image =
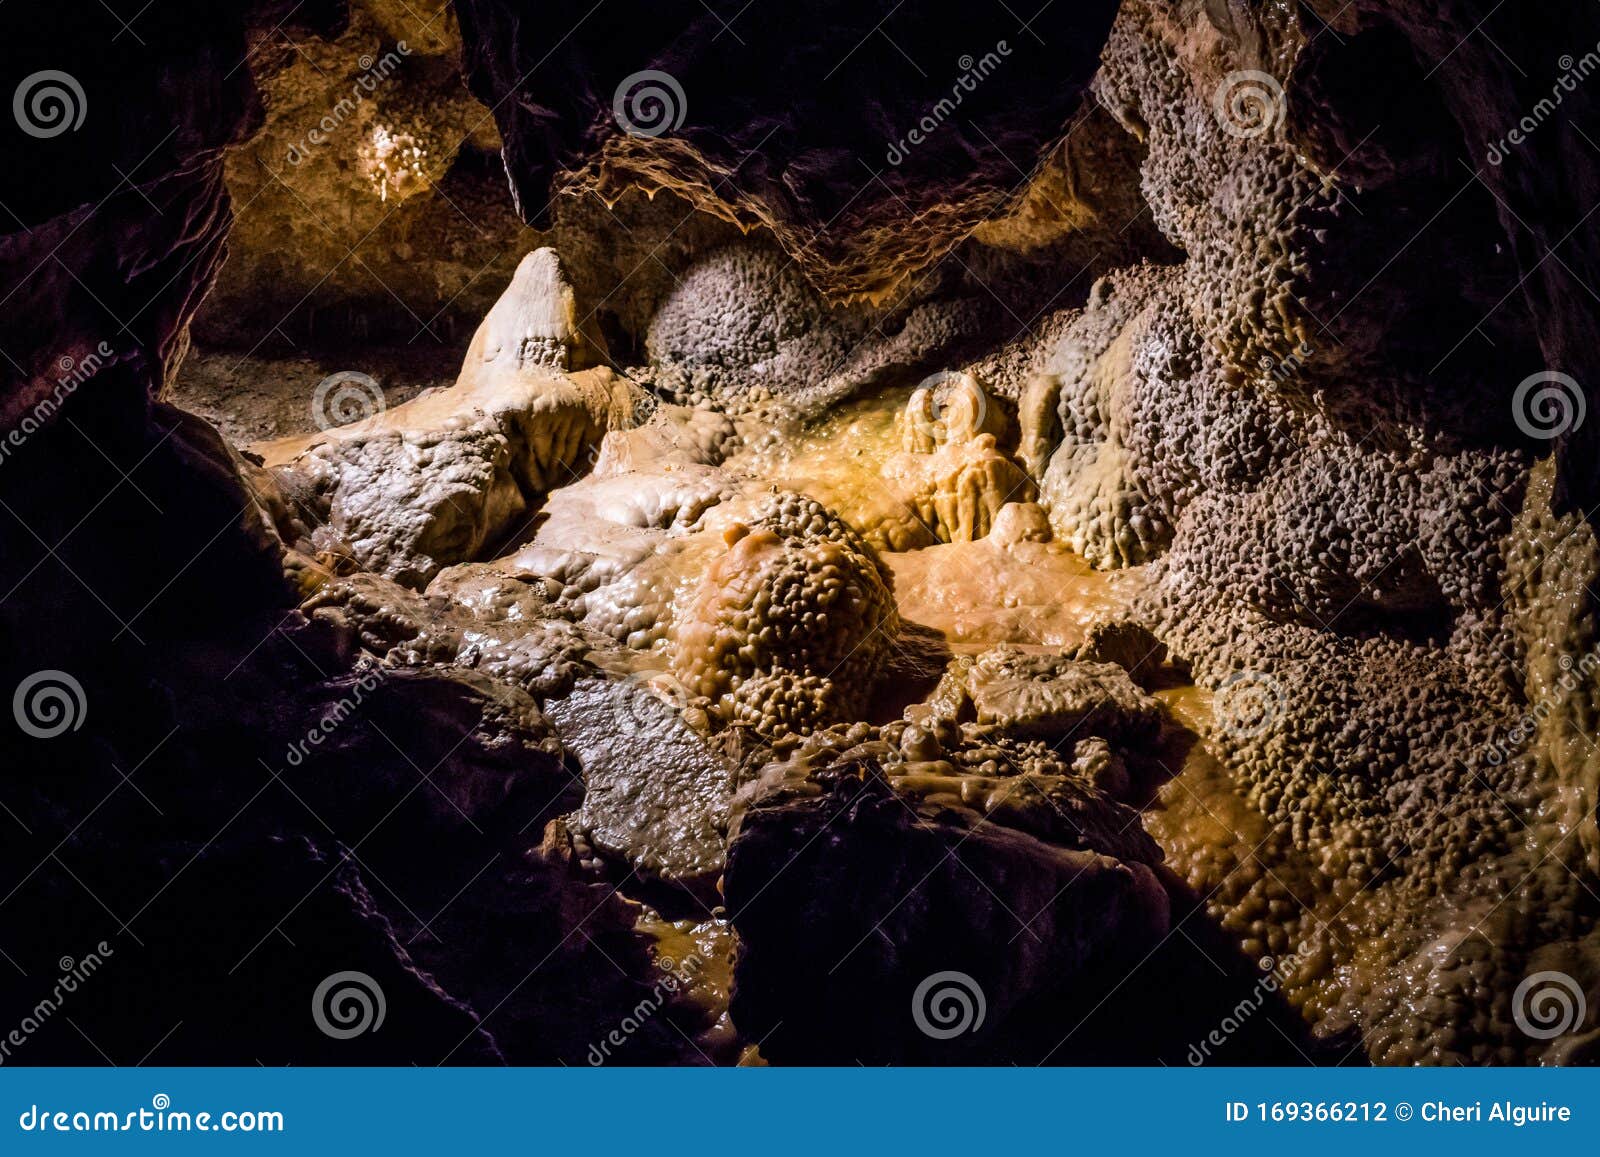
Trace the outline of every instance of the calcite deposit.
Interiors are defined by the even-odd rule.
[[[641,401],[638,390],[603,366],[569,375],[568,368],[595,360],[595,352],[577,326],[571,290],[561,276],[555,253],[545,248],[525,256],[505,294],[485,318],[471,344],[455,386],[429,392],[390,410],[376,386],[358,397],[358,419],[309,436],[286,438],[252,447],[260,462],[275,469],[279,488],[291,496],[297,513],[316,526],[305,545],[319,552],[344,551],[363,567],[411,585],[424,585],[442,567],[474,558],[561,481],[569,479],[608,429],[630,422]],[[329,408],[329,423],[344,415]]]
[[[115,936],[127,973],[30,1046],[40,1061],[136,1061],[155,1039],[171,1063],[1194,1063],[1578,1064],[1600,1056],[1599,548],[1593,528],[1598,228],[1573,210],[1600,190],[1600,154],[1577,128],[1596,98],[1580,87],[1514,149],[1506,136],[1549,91],[1548,61],[1600,44],[1600,8],[1563,16],[1476,0],[1197,4],[1163,0],[1045,6],[1031,35],[1003,12],[904,15],[840,3],[746,15],[661,13],[556,32],[509,0],[463,0],[435,14],[362,0],[346,5],[178,5],[126,63],[98,69],[88,135],[59,140],[61,164],[0,197],[24,228],[0,239],[8,270],[0,500],[0,633],[17,702],[0,802],[19,826],[0,851],[0,923]],[[319,981],[355,969],[387,994],[389,1029],[344,1043],[304,1016]],[[626,85],[648,66],[683,89],[660,133],[620,119]],[[70,946],[7,935],[7,1001]],[[67,727],[26,715],[47,676]],[[947,110],[942,68],[983,75]],[[1565,995],[1556,1032],[1535,1000],[1549,983]]]

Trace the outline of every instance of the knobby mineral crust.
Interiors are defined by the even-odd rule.
[[[879,158],[951,88],[869,37],[880,12],[833,2],[739,22],[743,49],[708,10],[550,33],[569,7],[463,0],[430,22],[391,0],[215,7],[184,0],[142,20],[143,48],[87,85],[94,115],[39,181],[5,174],[6,368],[0,567],[5,685],[67,672],[87,709],[60,737],[8,728],[0,800],[19,826],[0,854],[0,922],[116,941],[115,968],[27,1046],[36,1061],[118,1060],[276,1063],[1180,1062],[1244,1001],[1254,1010],[1206,1060],[1477,1064],[1593,1061],[1600,1013],[1599,794],[1594,422],[1541,438],[1513,408],[1516,386],[1541,370],[1597,382],[1596,238],[1575,211],[1600,189],[1597,153],[1568,131],[1597,99],[1581,86],[1507,154],[1484,157],[1550,90],[1530,64],[1600,44],[1600,10],[1496,15],[1486,0],[1224,5],[1145,0],[1052,7],[1030,37],[1003,14],[894,17],[886,27],[918,59],[989,57],[959,116],[936,118],[924,144]],[[387,998],[386,1031],[341,1042],[305,1015],[319,981],[357,970]],[[669,72],[687,96],[682,124],[655,136],[618,124],[612,101],[639,68]],[[1587,998],[1558,1037],[1527,1032],[1523,980],[1556,972]],[[955,974],[966,984],[972,1023],[948,1034],[917,1012],[931,980]],[[317,377],[366,366],[379,375],[355,416],[309,403]],[[47,974],[69,946],[8,936],[24,974]],[[764,49],[783,65],[755,75],[727,54]],[[22,973],[0,977],[0,998],[33,1007]]]

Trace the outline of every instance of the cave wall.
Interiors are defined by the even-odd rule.
[[[1116,5],[1110,1],[1044,7],[1027,26],[1000,7],[965,11],[959,21],[933,5],[911,2],[882,17],[871,7],[836,1],[758,14],[732,2],[661,4],[620,23],[590,18],[578,2],[534,9],[511,0],[469,0],[459,5],[469,83],[501,126],[508,172],[520,211],[528,221],[547,222],[568,169],[607,189],[633,183],[676,190],[697,207],[745,224],[765,226],[822,281],[844,291],[883,292],[989,217],[1024,181],[1079,107]],[[571,28],[552,46],[549,28]]]
[[[453,9],[444,3],[425,12],[393,0],[355,0],[342,27],[326,35],[264,35],[252,62],[265,112],[257,132],[227,155],[223,173],[235,206],[230,260],[222,267],[194,330],[203,347],[234,350],[231,365],[247,350],[279,355],[305,348],[389,344],[424,350],[463,343],[537,236],[518,219],[507,196],[498,135],[490,112],[467,92],[460,71],[460,40]]]
[[[1267,825],[1259,840],[1168,846],[1169,861],[1210,899],[1211,915],[1246,948],[1301,960],[1290,999],[1330,1037],[1361,1026],[1369,1056],[1387,1062],[1525,1059],[1539,1050],[1515,1033],[1507,998],[1520,975],[1554,958],[1595,984],[1583,910],[1596,863],[1592,602],[1593,540],[1585,520],[1592,428],[1579,417],[1593,395],[1592,230],[1581,228],[1595,187],[1592,148],[1577,130],[1594,100],[1574,72],[1597,43],[1594,14],[1564,7],[1527,22],[1488,3],[1308,5],[1131,1],[1121,5],[1101,55],[1093,95],[1139,146],[1139,185],[1149,213],[1178,258],[1113,273],[1055,333],[1015,338],[1012,357],[1057,378],[1066,443],[1041,482],[1056,533],[1100,561],[1152,562],[1160,583],[1145,612],[1223,706],[1215,742]],[[872,244],[873,204],[829,218],[852,187],[825,165],[807,165],[804,131],[770,153],[794,172],[781,192],[743,174],[719,105],[696,106],[687,78],[720,53],[712,20],[638,26],[638,65],[670,74],[683,90],[682,116],[657,133],[629,132],[592,82],[533,75],[513,5],[469,4],[462,21],[474,86],[497,106],[524,213],[541,215],[557,169],[675,188],[704,209],[768,224],[776,241],[824,290],[847,295],[895,281]],[[942,211],[920,215],[894,239],[905,268],[940,250],[941,221],[998,211],[982,190],[981,162],[973,183],[933,181]],[[1272,728],[1229,726],[1227,695],[1239,686],[1266,687]],[[1490,1008],[1464,1032],[1451,1010],[1481,985]],[[540,109],[540,132],[524,123],[523,104]]]
[[[1517,384],[1542,371],[1596,382],[1595,148],[1580,131],[1595,97],[1577,85],[1513,147],[1502,142],[1600,40],[1595,8],[1496,9],[1491,4],[1157,2],[1052,7],[1032,38],[1008,21],[949,24],[907,6],[878,38],[866,13],[840,5],[745,23],[733,6],[671,5],[620,26],[499,0],[461,0],[458,9],[471,90],[493,111],[521,214],[540,226],[562,221],[556,187],[622,197],[640,235],[578,263],[591,301],[688,226],[650,289],[619,310],[619,332],[638,345],[703,239],[734,245],[753,226],[768,271],[794,261],[806,311],[838,298],[888,295],[953,250],[986,274],[996,251],[1031,253],[1147,212],[1162,237],[1161,263],[1074,293],[1071,338],[1111,358],[1125,389],[1084,423],[1103,491],[1070,519],[1089,547],[1126,527],[1165,581],[1149,612],[1203,683],[1219,689],[1241,670],[1265,672],[1282,689],[1286,729],[1222,739],[1275,830],[1272,848],[1316,887],[1398,880],[1368,917],[1399,929],[1367,974],[1400,973],[1410,990],[1364,982],[1336,993],[1331,965],[1308,966],[1294,999],[1327,1025],[1381,1024],[1375,1059],[1520,1059],[1496,1023],[1448,1039],[1440,1024],[1462,990],[1575,948],[1573,873],[1597,870],[1596,681],[1561,678],[1596,646],[1593,422],[1531,432],[1511,408]],[[266,76],[304,77],[276,34],[317,37],[313,55],[397,42],[409,18],[372,4],[357,15],[264,2],[238,11],[185,3],[132,15],[0,11],[23,74],[60,66],[53,45],[83,43],[81,127],[47,138],[0,126],[33,165],[0,174],[7,307],[0,319],[6,459],[0,463],[0,573],[7,687],[46,667],[80,676],[94,723],[64,749],[6,737],[25,777],[8,785],[7,804],[31,837],[9,851],[21,875],[60,838],[89,887],[52,872],[26,910],[68,909],[74,929],[102,928],[101,894],[124,916],[257,790],[239,771],[255,742],[217,723],[237,707],[223,695],[201,715],[216,731],[178,742],[145,773],[200,802],[127,866],[91,851],[147,819],[126,799],[78,837],[46,776],[65,776],[84,805],[153,753],[167,722],[204,729],[175,705],[200,694],[177,645],[208,649],[202,675],[249,662],[250,693],[270,705],[303,680],[344,678],[351,649],[290,614],[294,642],[249,658],[293,601],[239,460],[210,430],[155,401],[186,353],[189,322],[213,285],[220,327],[307,229],[275,182],[250,187],[277,204],[229,272],[230,195],[272,122],[247,62],[259,50]],[[394,974],[421,1009],[417,1056],[458,1035],[477,1058],[540,1055],[478,1034],[471,1014],[394,943],[402,915],[331,848],[296,845],[306,821],[288,799],[241,844],[221,850],[188,902],[215,906],[235,879],[338,880],[307,930]],[[973,97],[972,133],[950,126],[896,163],[878,155],[948,92],[964,55],[1005,39],[1011,49]],[[1463,941],[1446,908],[1479,912],[1506,882],[1494,867],[1530,829],[1555,861],[1492,926],[1478,955],[1440,965]],[[685,92],[684,121],[659,137],[619,129],[613,85],[646,68],[669,72]],[[1217,898],[1219,921],[1248,945],[1284,896],[1258,872]],[[439,718],[479,728],[489,691],[433,687],[395,692],[401,718],[425,695]],[[1074,119],[1140,186],[1078,197],[1099,170],[1057,140]],[[552,942],[573,923],[574,892],[556,879],[550,909],[521,914]],[[336,818],[352,843],[392,795],[391,778]],[[416,273],[419,297],[469,285],[466,261]],[[415,110],[430,132],[476,127],[478,105]],[[185,931],[175,909],[144,974],[170,968]],[[473,971],[440,951],[428,966],[470,988]],[[327,208],[348,194],[321,178],[298,193]],[[1307,919],[1295,931],[1324,963],[1336,950]],[[491,921],[517,902],[486,891],[474,913]],[[137,1033],[105,1009],[106,1030],[131,1051]],[[230,1055],[221,1035],[194,1041],[187,1055]],[[1535,742],[1503,743],[1538,705]],[[498,209],[495,241],[528,236]],[[407,832],[436,835],[441,816],[421,814]],[[342,774],[377,760],[371,752],[344,753]],[[414,64],[442,92],[454,74]],[[275,737],[274,707],[247,724]],[[551,49],[556,14],[577,30]],[[433,200],[415,229],[451,215]],[[373,219],[366,201],[338,229]],[[471,758],[497,769],[488,741]],[[65,1036],[52,1055],[82,1059]]]
[[[50,11],[8,14],[7,40],[23,49],[14,60],[21,71],[59,66],[59,44],[82,44],[82,53],[54,122],[48,92],[29,126],[13,116],[4,126],[10,149],[34,163],[7,167],[0,196],[14,214],[13,229],[0,239],[9,296],[0,341],[7,354],[0,406],[8,433],[6,467],[0,482],[8,508],[4,556],[9,596],[2,609],[12,662],[29,671],[51,644],[117,650],[130,642],[129,622],[184,604],[221,610],[234,586],[242,600],[272,600],[276,562],[252,521],[246,494],[214,432],[153,407],[189,347],[188,325],[225,256],[232,209],[223,178],[224,151],[258,127],[262,111],[248,66],[248,26],[265,30],[288,19],[290,6],[260,5],[225,12],[197,4],[164,6],[126,32],[115,14]],[[339,16],[324,6],[302,5],[292,28],[326,27]],[[141,485],[174,499],[170,517],[158,497],[140,495]],[[133,559],[145,565],[107,565],[107,559]]]
[[[226,255],[233,208],[225,178],[229,152],[259,130],[264,116],[250,61],[288,38],[340,37],[346,15],[337,5],[192,3],[0,9],[9,85],[41,71],[71,72],[22,119],[4,121],[7,155],[24,159],[0,173],[0,259],[7,307],[1,324],[0,667],[10,711],[0,743],[0,810],[4,815],[0,936],[8,961],[0,1003],[34,1011],[59,975],[92,954],[102,965],[62,1015],[23,1022],[29,1037],[8,1063],[581,1063],[596,1024],[618,1022],[649,988],[649,966],[622,905],[534,854],[544,822],[577,804],[573,774],[532,702],[469,675],[386,679],[358,666],[351,641],[300,614],[249,466],[206,422],[157,400],[189,348],[189,325]],[[312,996],[346,973],[361,972],[387,999],[387,1032],[352,1042],[322,1030],[342,1005],[307,1015]],[[634,1038],[627,1057],[682,1060],[683,1040],[666,1018]],[[322,746],[322,727],[362,703],[372,725]],[[493,1032],[465,1000],[499,1010]],[[543,959],[542,985],[522,989],[531,963]]]

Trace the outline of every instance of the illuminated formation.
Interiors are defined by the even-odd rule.
[[[1599,97],[1580,84],[1534,115],[1581,17],[1469,0],[1203,4],[1134,0],[1045,5],[1025,34],[1002,4],[952,17],[849,5],[728,13],[583,20],[558,0],[534,22],[514,0],[457,0],[429,18],[394,0],[359,0],[325,27],[173,0],[194,25],[124,76],[129,113],[114,123],[86,73],[90,118],[40,137],[74,163],[2,198],[28,224],[4,350],[25,380],[2,396],[0,629],[14,658],[18,752],[0,802],[21,824],[0,856],[24,880],[0,917],[101,935],[107,910],[141,939],[116,949],[82,1027],[120,1060],[185,1023],[162,1059],[278,1063],[1585,1063],[1600,1049],[1600,646],[1595,311],[1600,153],[1569,130]],[[382,1016],[381,1034],[303,1013],[317,991]],[[152,159],[109,199],[82,158]],[[84,1061],[80,1042],[39,1034],[41,1058]],[[1493,1104],[1494,1119],[1538,1121],[1538,1106]],[[66,949],[54,946],[16,972],[42,976]],[[177,124],[170,146],[129,126]]]

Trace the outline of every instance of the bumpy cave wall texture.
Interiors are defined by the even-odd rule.
[[[410,0],[0,6],[11,117],[0,120],[0,692],[0,995],[5,1063],[517,1064],[1002,1063],[1577,1064],[1600,1056],[1600,620],[1600,417],[1600,6],[1456,0],[1091,0],[1020,15],[1007,4]]]

